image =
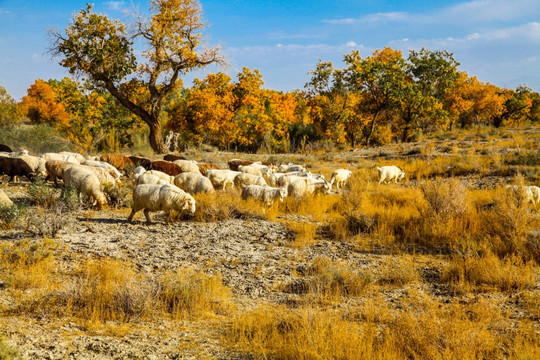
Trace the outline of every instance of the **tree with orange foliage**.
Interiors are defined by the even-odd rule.
[[[110,20],[107,16],[94,13],[91,5],[75,14],[64,35],[55,30],[50,33],[53,39],[52,52],[62,56],[60,64],[69,69],[70,73],[81,75],[91,82],[98,89],[105,90],[118,99],[119,103],[146,123],[150,129],[149,142],[153,150],[159,154],[167,151],[163,138],[160,118],[165,98],[182,85],[181,76],[193,70],[199,69],[214,63],[221,64],[223,61],[218,48],[204,47],[202,31],[206,26],[202,18],[201,4],[196,0],[151,0],[149,19],[137,18],[131,26],[127,26],[117,20]],[[149,100],[141,104],[133,99],[130,92],[125,92],[125,86],[134,76],[147,89]],[[136,41],[143,46],[141,56],[138,57],[134,45]]]
[[[33,122],[37,124],[44,123],[62,129],[66,127],[70,119],[70,114],[65,110],[64,106],[55,99],[55,94],[51,86],[45,81],[38,79],[30,87],[27,91],[27,95],[23,97],[20,106],[23,113]]]
[[[474,76],[468,78],[459,86],[454,90],[459,90],[458,96],[462,99],[458,102],[469,105],[460,114],[459,118],[462,128],[474,124],[491,124],[494,118],[501,116],[504,110],[504,104],[507,98],[498,87],[488,83],[482,83]]]

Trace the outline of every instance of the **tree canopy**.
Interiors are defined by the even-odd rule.
[[[163,142],[160,117],[165,97],[182,85],[181,77],[191,71],[215,63],[223,65],[224,61],[218,47],[206,47],[203,41],[202,32],[206,26],[202,18],[202,10],[198,0],[151,0],[149,18],[137,16],[129,26],[117,20],[111,20],[105,15],[93,12],[93,6],[89,4],[75,15],[63,34],[55,30],[51,31],[53,41],[51,51],[62,58],[60,64],[69,69],[70,73],[84,77],[96,88],[105,90],[118,99],[121,105],[136,115],[147,124],[150,130],[149,142],[155,152],[162,153],[167,151]],[[145,97],[134,97],[128,86],[134,79],[147,90]],[[143,44],[141,55],[137,56],[135,44]]]

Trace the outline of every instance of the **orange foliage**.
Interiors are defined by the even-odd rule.
[[[63,127],[67,126],[70,119],[70,114],[65,110],[64,106],[55,100],[55,93],[49,84],[42,80],[38,79],[27,91],[28,95],[24,96],[20,104],[23,113],[34,123],[43,123],[62,128]]]

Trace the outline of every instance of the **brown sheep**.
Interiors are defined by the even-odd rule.
[[[215,169],[220,169],[216,164],[210,163],[198,163],[197,165],[199,169],[199,170],[203,176],[207,176],[207,172],[210,170]]]
[[[146,170],[150,170],[152,160],[151,160],[147,158],[135,156],[129,156],[129,159],[131,159],[135,166],[140,166],[146,169]]]
[[[3,144],[0,144],[0,152],[6,152],[10,153],[14,151],[8,146]]]
[[[52,179],[57,186],[58,182],[58,178],[63,180],[65,170],[71,166],[76,165],[69,162],[57,160],[49,160],[45,162],[45,167],[48,175],[45,180]]]
[[[23,160],[19,158],[13,158],[0,156],[0,175],[7,175],[10,177],[9,181],[13,181],[15,176],[26,176],[29,180],[33,180],[35,176],[32,168]]]
[[[151,164],[151,169],[153,170],[157,170],[165,173],[171,176],[175,176],[183,172],[180,166],[171,162],[162,160],[156,160],[158,161],[153,161]]]
[[[235,171],[239,171],[237,167],[241,165],[244,166],[253,164],[253,161],[236,159],[231,159],[233,160],[228,161],[229,169]]]
[[[171,154],[166,154],[163,159],[166,161],[168,161],[172,162],[176,160],[186,160],[186,158],[182,156]]]
[[[100,161],[103,161],[108,163],[116,168],[120,171],[126,173],[126,168],[133,167],[134,167],[134,164],[132,160],[128,157],[124,155],[114,154],[105,154],[100,157]]]

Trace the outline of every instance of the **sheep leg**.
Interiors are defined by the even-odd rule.
[[[147,224],[151,224],[152,222],[151,223],[150,211],[149,209],[145,209],[144,212],[145,217],[147,222]]]
[[[129,216],[128,217],[128,222],[130,222],[131,223],[134,216],[138,210],[135,210],[133,207],[132,210]]]

